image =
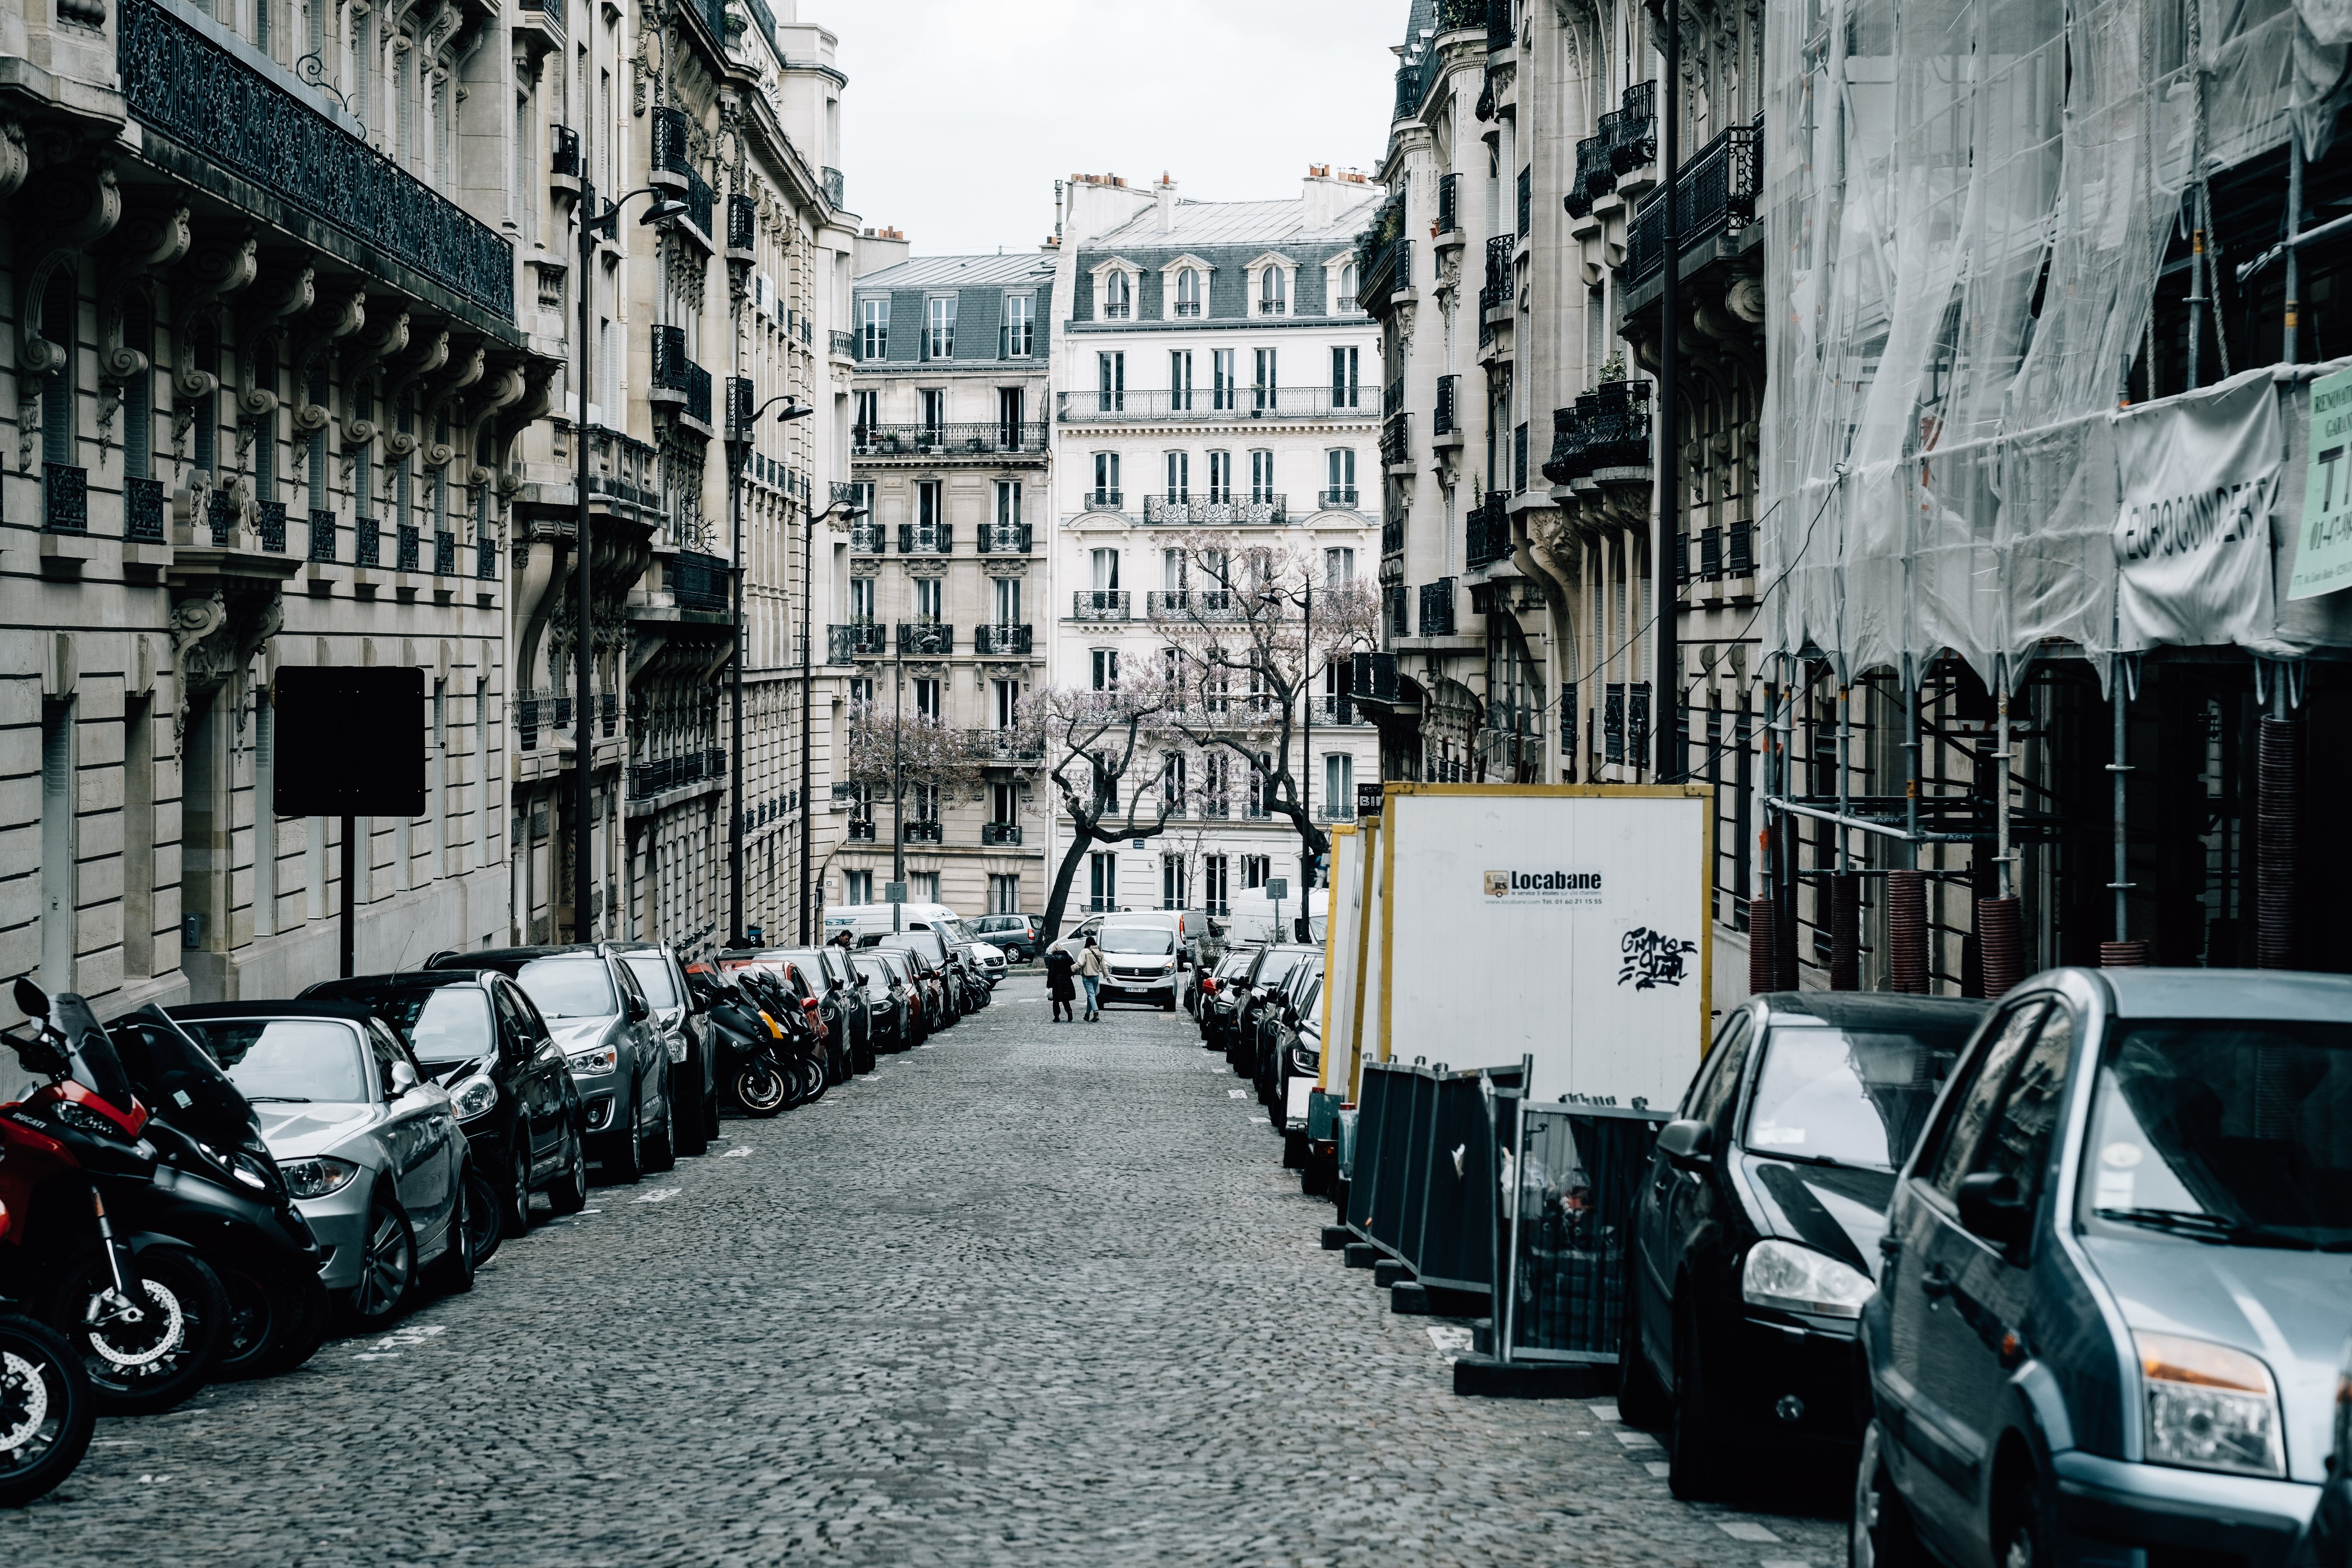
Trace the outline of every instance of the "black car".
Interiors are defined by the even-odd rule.
[[[673,949],[652,942],[623,942],[608,944],[635,977],[648,1003],[670,1058],[677,1099],[677,1151],[682,1155],[703,1155],[719,1131],[716,1067],[707,1041],[707,1028],[697,1022],[699,1008],[687,983],[682,962]]]
[[[1274,988],[1256,1014],[1255,1039],[1251,1057],[1253,1079],[1262,1103],[1268,1108],[1277,1128],[1280,1124],[1284,1072],[1281,1037],[1295,1029],[1307,993],[1315,992],[1323,972],[1324,954],[1317,950],[1294,963],[1281,984]]]
[[[856,973],[844,949],[830,946],[820,949],[783,949],[785,955],[805,966],[811,981],[822,986],[826,1006],[824,1014],[829,1026],[838,1023],[837,1037],[843,1057],[843,1078],[872,1069],[874,1063],[871,1016],[863,990],[856,984]]]
[[[1034,962],[1040,956],[1043,945],[1042,918],[1033,914],[1004,913],[984,916],[967,922],[967,927],[976,938],[998,947],[1005,953],[1009,962]]]
[[[508,1237],[528,1231],[530,1194],[544,1191],[559,1214],[584,1205],[586,1192],[585,1109],[563,1053],[557,1048],[537,1007],[513,981],[495,970],[432,969],[320,982],[301,993],[301,999],[342,1002],[364,1007],[393,1027],[408,1045],[425,1076],[446,1089],[473,1153],[473,1167],[497,1197],[499,1230]]]
[[[918,929],[878,935],[868,945],[908,952],[919,955],[938,975],[941,991],[940,1016],[934,1027],[950,1027],[971,1010],[965,973],[950,943],[939,931]]]
[[[919,1015],[911,970],[902,974],[895,956],[869,950],[851,954],[851,962],[867,995],[875,1049],[905,1050],[914,1044],[913,1028]]]
[[[1259,1015],[1302,960],[1319,954],[1321,949],[1299,944],[1276,944],[1259,949],[1238,984],[1239,998],[1234,1013],[1234,1027],[1226,1041],[1227,1060],[1236,1072],[1250,1077],[1255,1072]]]
[[[1238,947],[1228,952],[1200,981],[1201,994],[1197,1011],[1198,1022],[1204,1049],[1223,1049],[1235,1026],[1234,1022],[1242,993],[1242,985],[1258,951],[1253,947]]]
[[[1629,1259],[1620,1407],[1629,1423],[1668,1426],[1669,1485],[1685,1500],[1719,1491],[1736,1456],[1761,1452],[1849,1462],[1859,1441],[1853,1352],[1858,1316],[1872,1290],[1895,1178],[1926,1124],[1941,1085],[1986,1011],[1985,1003],[1855,992],[1759,994],[1727,1016],[1674,1120],[1661,1131],[1638,1196]]]
[[[863,952],[879,952],[907,967],[915,999],[917,1020],[914,1032],[919,1041],[954,1021],[949,999],[950,978],[934,965],[926,952],[910,946],[885,945],[886,939],[869,944]]]

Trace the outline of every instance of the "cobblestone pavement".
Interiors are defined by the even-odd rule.
[[[1180,1014],[1115,1010],[1100,1026],[1050,1024],[1038,981],[1008,980],[993,1007],[821,1101],[769,1122],[730,1121],[713,1152],[635,1187],[599,1187],[586,1213],[505,1247],[468,1296],[429,1301],[387,1335],[331,1342],[307,1368],[268,1383],[215,1387],[167,1416],[102,1422],[89,1458],[57,1497],[0,1519],[0,1561],[27,1564],[601,1564],[868,1563],[1691,1563],[1825,1568],[1843,1553],[1832,1500],[1806,1514],[1685,1507],[1669,1499],[1655,1444],[1615,1422],[1611,1405],[1458,1399],[1431,1320],[1391,1316],[1383,1293],[1317,1242],[1328,1205],[1301,1196],[1259,1110]]]

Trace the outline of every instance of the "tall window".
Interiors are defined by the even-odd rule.
[[[1333,408],[1352,409],[1360,406],[1360,349],[1356,347],[1334,347],[1331,351],[1331,395]]]
[[[1000,354],[1003,358],[1029,357],[1033,352],[1034,297],[1030,295],[1013,295],[1004,299],[1004,314],[1000,331]]]
[[[1185,858],[1181,854],[1162,854],[1162,908],[1171,910],[1181,910],[1187,907],[1186,868]]]
[[[946,409],[946,395],[944,389],[921,389],[919,394],[921,423],[924,429],[926,444],[937,445],[942,437]]]
[[[1104,298],[1103,315],[1105,319],[1125,319],[1130,317],[1132,305],[1132,283],[1125,271],[1114,270],[1104,275]]]
[[[867,625],[874,621],[876,610],[876,579],[869,577],[852,577],[849,582],[849,613],[852,624]]]
[[[1353,799],[1352,756],[1347,753],[1329,753],[1325,756],[1323,813],[1327,819],[1351,817],[1353,814]]]
[[[1024,389],[1017,387],[998,389],[1000,435],[999,445],[1009,450],[1019,450],[1024,444],[1025,416],[1025,398]]]
[[[1189,500],[1189,452],[1172,451],[1165,454],[1166,476],[1166,500],[1172,503]]]
[[[1288,313],[1288,274],[1286,268],[1277,265],[1271,265],[1263,269],[1260,276],[1259,314],[1263,316],[1279,316]]]
[[[881,360],[887,356],[888,334],[889,300],[880,299],[868,299],[859,301],[859,327],[858,357],[862,360]]]
[[[926,531],[935,531],[941,521],[943,501],[941,481],[919,481],[916,486],[918,506],[917,520],[919,527]]]
[[[1115,452],[1098,452],[1094,455],[1095,477],[1093,504],[1114,509],[1121,507],[1120,455]]]
[[[952,296],[929,298],[926,302],[926,357],[935,361],[953,358],[957,299]]]
[[[1097,353],[1098,370],[1098,412],[1118,412],[1124,410],[1124,352],[1107,352]]]
[[[1328,586],[1339,586],[1355,581],[1355,551],[1349,547],[1332,547],[1325,549],[1326,582]],[[1328,668],[1335,676],[1339,666],[1336,662]]]
[[[1213,410],[1230,411],[1237,407],[1237,384],[1234,358],[1235,351],[1231,349],[1212,350],[1213,370]]]
[[[1202,907],[1206,913],[1213,915],[1225,915],[1230,913],[1228,858],[1223,855],[1210,855],[1203,858],[1201,871]]]
[[[917,711],[922,717],[936,722],[941,719],[941,680],[932,678],[918,678],[911,681]],[[927,816],[936,815],[919,810],[916,815]]]
[[[844,878],[845,903],[855,906],[871,903],[873,900],[873,871],[867,870],[845,870]]]
[[[1017,721],[1021,682],[1012,679],[998,679],[992,682],[992,708],[996,729],[1003,730],[1014,728]]]
[[[1191,267],[1179,269],[1175,277],[1175,296],[1174,315],[1178,317],[1199,317],[1202,313],[1200,272]]]
[[[1002,628],[1020,626],[1022,618],[1022,579],[1015,577],[1000,577],[993,580],[992,596],[993,624]]]
[[[1229,504],[1232,500],[1233,479],[1233,454],[1225,451],[1208,452],[1208,501],[1218,504]]]
[[[1095,548],[1091,552],[1092,587],[1097,591],[1117,591],[1119,586],[1119,552],[1115,548]]]
[[[1117,908],[1117,858],[1116,853],[1098,851],[1089,855],[1089,910],[1095,912],[1111,911]]]
[[[941,617],[943,596],[943,580],[936,577],[914,579],[916,616],[917,622],[927,625],[937,625]]]
[[[1265,504],[1271,501],[1275,485],[1274,464],[1275,454],[1269,450],[1256,450],[1250,453],[1251,466],[1251,487],[1250,500],[1254,503]]]
[[[1268,348],[1255,351],[1255,374],[1253,387],[1253,408],[1256,413],[1276,408],[1278,397],[1277,367],[1277,351]]]
[[[871,390],[863,390],[854,393],[854,440],[861,446],[873,440],[872,431],[879,423],[878,414],[879,392]]]
[[[150,374],[130,377],[123,388],[125,475],[131,477],[152,477],[152,378]],[[125,307],[123,339],[126,347],[144,356],[152,365],[154,354],[152,306],[142,291],[133,289]],[[323,454],[324,426],[312,437],[314,447]],[[324,402],[322,391],[314,385],[311,401]],[[323,499],[313,499],[313,506],[325,506]]]
[[[1169,816],[1183,816],[1188,794],[1188,771],[1186,755],[1180,752],[1163,753],[1160,778],[1163,803]]]
[[[1118,675],[1118,655],[1116,649],[1092,649],[1092,668],[1093,689],[1098,691],[1117,690]]]
[[[1185,592],[1189,576],[1189,553],[1182,548],[1163,549],[1163,590],[1171,595]],[[1166,650],[1171,656],[1179,651],[1171,647]]]
[[[1270,857],[1263,855],[1247,855],[1240,858],[1243,865],[1245,889],[1264,888],[1270,877]]]
[[[1170,354],[1170,412],[1188,411],[1193,408],[1193,385],[1192,355],[1190,351],[1171,351]]]
[[[1328,487],[1323,504],[1328,507],[1353,507],[1356,502],[1355,451],[1351,448],[1337,448],[1327,451]]]
[[[934,871],[910,871],[907,874],[908,890],[912,902],[934,904],[939,902],[940,873]],[[937,786],[931,786],[935,797]],[[933,817],[925,820],[937,820]]]
[[[1006,914],[1021,912],[1020,878],[1018,874],[991,874],[989,878],[989,913]]]
[[[1358,308],[1357,300],[1360,280],[1360,270],[1355,263],[1349,262],[1341,268],[1339,290],[1334,302],[1334,313],[1354,312]]]
[[[1021,522],[1022,510],[1022,484],[1016,480],[998,480],[996,484],[996,524],[1001,531],[1017,529]]]

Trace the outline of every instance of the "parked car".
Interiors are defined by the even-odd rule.
[[[970,1010],[964,968],[941,932],[927,928],[881,935],[871,940],[870,945],[919,953],[938,974],[942,990],[940,1017],[935,1027],[950,1027]]]
[[[1895,1187],[1877,1289],[1862,1310],[1860,1333],[1872,1417],[1864,1438],[1852,1530],[1858,1561],[1899,1563],[1924,1539],[1956,1563],[2232,1563],[2260,1568],[2286,1563],[2326,1488],[2352,1236],[2352,977],[2249,971],[2064,969],[2031,976],[1980,1026]],[[1793,1275],[1772,1285],[1800,1298],[1813,1290]]]
[[[1106,1004],[1115,999],[1139,998],[1171,1012],[1177,1007],[1181,956],[1178,933],[1167,921],[1150,924],[1107,923],[1095,934],[1107,965],[1099,989],[1100,998]]]
[[[1234,1026],[1226,1039],[1228,1063],[1236,1072],[1249,1077],[1255,1073],[1259,1015],[1302,960],[1319,954],[1319,948],[1286,943],[1256,949],[1249,967],[1236,983],[1239,994],[1234,1016]]]
[[[455,1292],[471,1289],[474,1259],[467,1227],[468,1144],[445,1089],[428,1080],[399,1036],[366,1007],[325,1001],[197,1004],[166,1009],[168,1016],[205,1048],[257,1113],[264,1140],[323,1253],[320,1275],[328,1290],[362,1330],[378,1328],[405,1310],[421,1280]]]
[[[1759,995],[1727,1016],[1675,1116],[1660,1133],[1637,1199],[1629,1261],[1620,1405],[1629,1422],[1668,1426],[1669,1481],[1680,1497],[1712,1496],[1738,1455],[1765,1451],[1848,1460],[1860,1434],[1852,1392],[1855,1315],[1871,1289],[1888,1196],[1947,1075],[1987,1011],[1982,1002],[1858,993],[1811,992]]]
[[[1285,1075],[1283,1037],[1295,1029],[1309,993],[1317,991],[1323,973],[1324,953],[1315,950],[1295,963],[1258,1012],[1253,1077],[1260,1099],[1277,1128],[1281,1125]]]
[[[923,953],[907,947],[878,944],[857,950],[857,957],[877,956],[905,972],[902,977],[909,986],[913,1043],[919,1043],[943,1026],[948,1007],[944,976]]]
[[[892,955],[868,949],[850,956],[871,1010],[876,1049],[905,1050],[914,1044],[913,1026],[919,1014],[911,972],[903,973]]]
[[[1276,1033],[1274,1043],[1276,1095],[1268,1106],[1270,1121],[1285,1135],[1285,1168],[1304,1170],[1308,1150],[1308,1098],[1319,1079],[1324,978],[1318,966]]]
[[[992,990],[1008,973],[1008,959],[1004,950],[989,941],[976,939],[969,944],[969,950],[978,967],[979,973]]]
[[[495,1196],[489,1216],[501,1235],[520,1237],[529,1231],[530,1194],[544,1191],[557,1214],[575,1213],[586,1204],[586,1109],[565,1060],[535,1005],[513,981],[495,970],[439,969],[327,981],[308,987],[299,999],[339,1002],[364,1009],[391,1026],[408,1047],[425,1076],[446,1090],[470,1145],[473,1170]],[[477,1246],[478,1261],[489,1256],[487,1248]]]
[[[1256,959],[1257,948],[1243,946],[1230,949],[1201,982],[1202,994],[1197,1015],[1204,1049],[1225,1049],[1236,1027],[1237,1012],[1247,973]]]
[[[1010,962],[1034,963],[1042,954],[1042,920],[1034,914],[1006,913],[981,917],[967,922],[973,935],[1002,949]]]
[[[698,1156],[707,1152],[710,1140],[718,1135],[718,1110],[715,1065],[699,1023],[693,994],[686,981],[682,959],[669,947],[654,942],[626,942],[611,944],[643,989],[670,1059],[672,1080],[677,1100],[675,1128],[679,1155]]]
[[[634,973],[609,944],[572,944],[437,953],[427,961],[426,969],[493,970],[510,976],[536,1005],[558,1049],[563,1052],[585,1109],[590,1149],[608,1179],[635,1184],[646,1172],[669,1170],[676,1158],[670,1062],[649,1005]]]
[[[2331,1450],[2321,1498],[2293,1560],[2295,1568],[2352,1568],[2352,1339],[2347,1339],[2338,1363]]]
[[[825,985],[844,1021],[844,1046],[850,1073],[871,1072],[876,1060],[870,1005],[847,950],[829,944],[816,950],[792,950],[794,956],[809,959],[822,973]]]

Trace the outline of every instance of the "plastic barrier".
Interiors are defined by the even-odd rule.
[[[1628,1256],[1638,1201],[1657,1131],[1672,1111],[1522,1102],[1500,1164],[1508,1279],[1500,1310],[1499,1360],[1612,1363],[1619,1359]]]

